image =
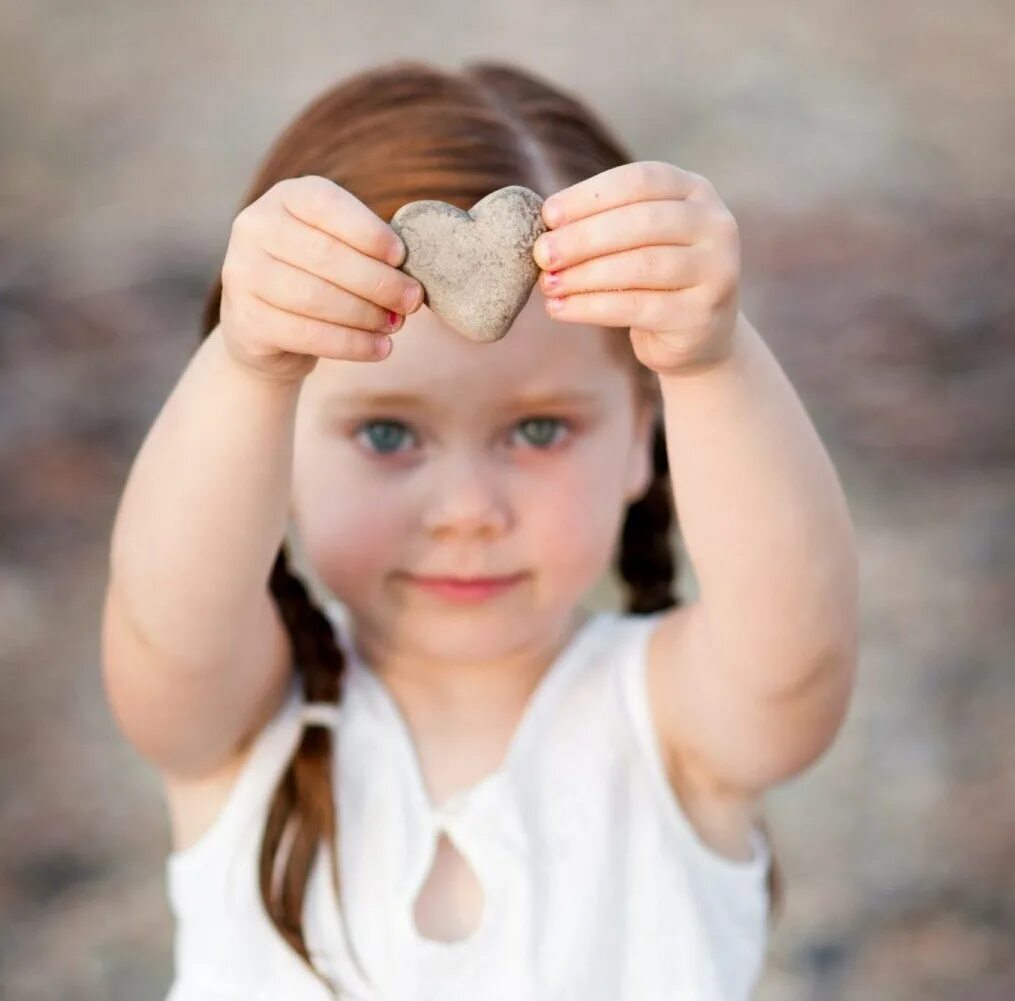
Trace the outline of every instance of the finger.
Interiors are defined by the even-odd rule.
[[[249,321],[272,329],[280,347],[297,353],[340,360],[376,361],[388,355],[392,343],[389,336],[335,324],[282,309],[252,294],[247,309]]]
[[[419,281],[394,267],[367,255],[339,239],[296,218],[287,216],[281,225],[273,228],[270,238],[264,241],[266,249],[276,258],[314,274],[371,302],[384,309],[406,314],[414,312],[423,301],[423,288]]]
[[[554,319],[597,326],[636,327],[647,329],[662,329],[679,311],[693,293],[692,288],[671,291],[633,290],[580,293],[557,299],[546,299],[547,311]]]
[[[404,259],[405,246],[393,229],[348,190],[324,177],[309,175],[283,181],[276,185],[278,197],[286,210],[296,218],[341,240],[367,255],[397,266]]]
[[[364,330],[390,332],[389,311],[319,277],[273,257],[268,251],[259,251],[260,257],[252,263],[254,277],[251,283],[257,296],[275,307],[325,322]]]
[[[565,296],[580,292],[603,291],[631,289],[673,289],[689,287],[700,280],[698,263],[700,252],[697,246],[660,245],[640,247],[598,257],[553,273],[541,272],[540,285],[547,296]]]
[[[634,201],[669,199],[684,199],[690,195],[699,179],[698,175],[661,161],[639,161],[617,166],[555,193],[544,200],[542,211],[544,221],[551,229]]]
[[[562,228],[542,234],[535,242],[532,252],[537,264],[544,270],[560,270],[591,258],[639,246],[666,244],[691,245],[703,235],[706,210],[701,204],[685,200],[671,200],[640,202],[622,206],[572,223]]]

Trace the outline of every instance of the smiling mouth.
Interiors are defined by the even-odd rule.
[[[409,583],[423,592],[442,601],[458,604],[482,602],[507,592],[520,582],[528,574],[520,573],[508,576],[474,578],[428,577],[406,574],[405,578]]]
[[[520,572],[515,574],[489,577],[472,577],[468,578],[447,576],[439,577],[410,574],[403,575],[414,582],[438,585],[463,586],[494,586],[514,582],[526,575]]]

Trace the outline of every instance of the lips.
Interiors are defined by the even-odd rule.
[[[432,584],[463,585],[461,586],[476,585],[481,586],[486,585],[493,586],[513,582],[523,577],[524,573],[506,575],[473,577],[460,577],[444,575],[427,575],[405,574],[406,577],[416,582]]]
[[[416,575],[405,575],[408,581],[425,591],[444,599],[459,602],[469,602],[482,600],[493,596],[514,585],[524,577],[524,572],[512,575],[493,577],[464,578],[452,577],[428,577]]]

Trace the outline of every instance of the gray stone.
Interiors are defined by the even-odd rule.
[[[418,280],[424,288],[424,303],[448,325],[473,341],[490,342],[502,339],[529,298],[540,269],[531,252],[536,239],[546,228],[541,217],[542,196],[524,186],[510,185],[486,195],[467,212],[440,200],[413,201],[396,210],[390,224],[408,248],[400,269]]]

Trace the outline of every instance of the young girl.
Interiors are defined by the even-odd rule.
[[[519,69],[483,62],[457,72],[401,61],[351,78],[317,98],[279,137],[244,199],[204,315],[203,341],[149,432],[129,476],[113,530],[103,637],[104,682],[119,726],[164,778],[173,827],[167,891],[177,923],[172,1001],[321,999],[603,1001],[746,999],[759,978],[778,882],[760,806],[764,789],[799,772],[829,747],[849,705],[856,649],[856,569],[849,516],[836,474],[790,383],[738,305],[739,249],[736,222],[706,178],[662,161],[635,162],[582,103]],[[541,278],[507,336],[490,344],[469,341],[421,306],[423,287],[399,268],[406,248],[388,222],[403,203],[431,197],[468,209],[489,192],[516,183],[540,193],[546,230],[533,247]],[[624,611],[587,611],[580,602],[614,565],[626,589]],[[694,601],[675,595],[675,510],[699,588]]]

